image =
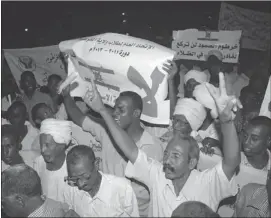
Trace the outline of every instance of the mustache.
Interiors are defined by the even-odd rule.
[[[175,168],[174,168],[168,164],[164,164],[163,167],[163,171],[165,171],[167,169],[171,171],[171,172],[175,172]]]

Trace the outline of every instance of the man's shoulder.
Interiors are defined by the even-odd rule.
[[[118,187],[120,186],[122,187],[131,185],[131,184],[130,180],[126,179],[126,178],[113,175],[109,174],[102,174],[102,177],[108,182],[114,186]]]

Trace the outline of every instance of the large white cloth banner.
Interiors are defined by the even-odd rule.
[[[191,60],[206,61],[208,53],[213,50],[217,50],[221,52],[223,56],[223,62],[234,63],[238,62],[240,46],[241,31],[216,31],[218,32],[212,31],[200,31],[196,29],[188,29],[186,30],[173,31],[172,49],[177,52],[175,59],[182,59]]]
[[[258,50],[266,50],[270,49],[271,20],[271,13],[264,13],[247,9],[246,9],[229,4],[223,2],[221,5],[219,20],[218,29],[221,30],[242,30],[242,34],[241,47],[244,48]]]
[[[271,119],[271,77],[270,75],[268,85],[266,89],[265,96],[262,103],[259,115],[261,116],[265,116]]]
[[[8,64],[18,86],[19,87],[19,83],[22,72],[26,71],[30,71],[34,73],[36,79],[38,84],[42,86],[47,84],[47,78],[52,74],[57,74],[64,79],[67,75],[64,69],[63,63],[60,57],[60,52],[59,48],[56,44],[55,46],[42,47],[22,49],[5,49],[4,54]]]
[[[147,122],[157,124],[169,124],[169,101],[165,100],[168,94],[167,73],[162,70],[162,66],[165,61],[173,59],[175,52],[170,49],[149,41],[125,35],[110,33],[103,34],[61,42],[59,45],[61,51],[70,54],[71,60],[69,64],[73,63],[75,70],[82,79],[77,78],[78,86],[71,94],[74,96],[82,95],[86,86],[82,81],[89,81],[93,78],[104,101],[112,107],[120,92],[127,91],[133,91],[139,94],[143,100],[143,110],[141,119]]]

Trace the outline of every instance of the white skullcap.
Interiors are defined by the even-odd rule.
[[[184,77],[184,84],[186,84],[188,80],[193,78],[194,79],[198,82],[201,83],[205,82],[209,82],[210,78],[210,74],[209,76],[206,72],[194,70],[191,70],[187,72]]]
[[[203,123],[207,115],[205,108],[198,102],[191,98],[184,98],[178,100],[175,108],[174,115],[184,115],[187,120],[189,123],[193,131],[194,129],[196,132]]]
[[[46,119],[43,121],[42,121],[40,129],[40,134],[47,134],[51,135],[56,143],[59,143],[68,145],[70,142],[72,138],[71,123],[70,121],[60,120],[55,120],[57,119],[49,118],[51,119]]]
[[[214,100],[208,90],[206,86],[207,83],[202,83],[202,84],[199,85],[195,87],[194,92],[193,90],[193,95],[199,103],[200,103],[205,107],[210,109],[211,111],[211,115],[215,120],[218,116],[218,113],[216,105]],[[219,91],[219,89],[215,87],[213,87],[215,91],[216,89],[217,91],[218,93]],[[211,87],[212,86],[214,85],[208,83]]]

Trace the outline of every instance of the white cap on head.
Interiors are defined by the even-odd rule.
[[[59,143],[68,145],[70,142],[72,138],[71,123],[70,121],[57,120],[52,118],[48,119],[44,119],[46,120],[42,121],[40,129],[40,134],[47,134],[51,135],[56,143]]]
[[[184,98],[178,100],[176,106],[175,105],[175,110],[173,115],[184,115],[187,120],[189,123],[192,129],[192,130],[197,131],[201,126],[206,118],[207,114],[205,108],[198,102],[191,98]]]
[[[184,83],[186,84],[188,80],[193,78],[194,79],[198,82],[201,83],[205,82],[209,82],[210,78],[210,75],[203,71],[191,70],[187,72],[184,77]]]
[[[193,90],[193,95],[197,101],[203,105],[205,107],[210,109],[211,111],[211,115],[215,120],[218,116],[218,113],[217,108],[215,102],[213,98],[209,92],[206,86],[206,83],[203,83],[195,87],[194,92]],[[219,91],[219,89],[215,87],[214,86],[214,91],[215,89],[218,93]],[[214,85],[210,84],[208,85],[212,86]]]

